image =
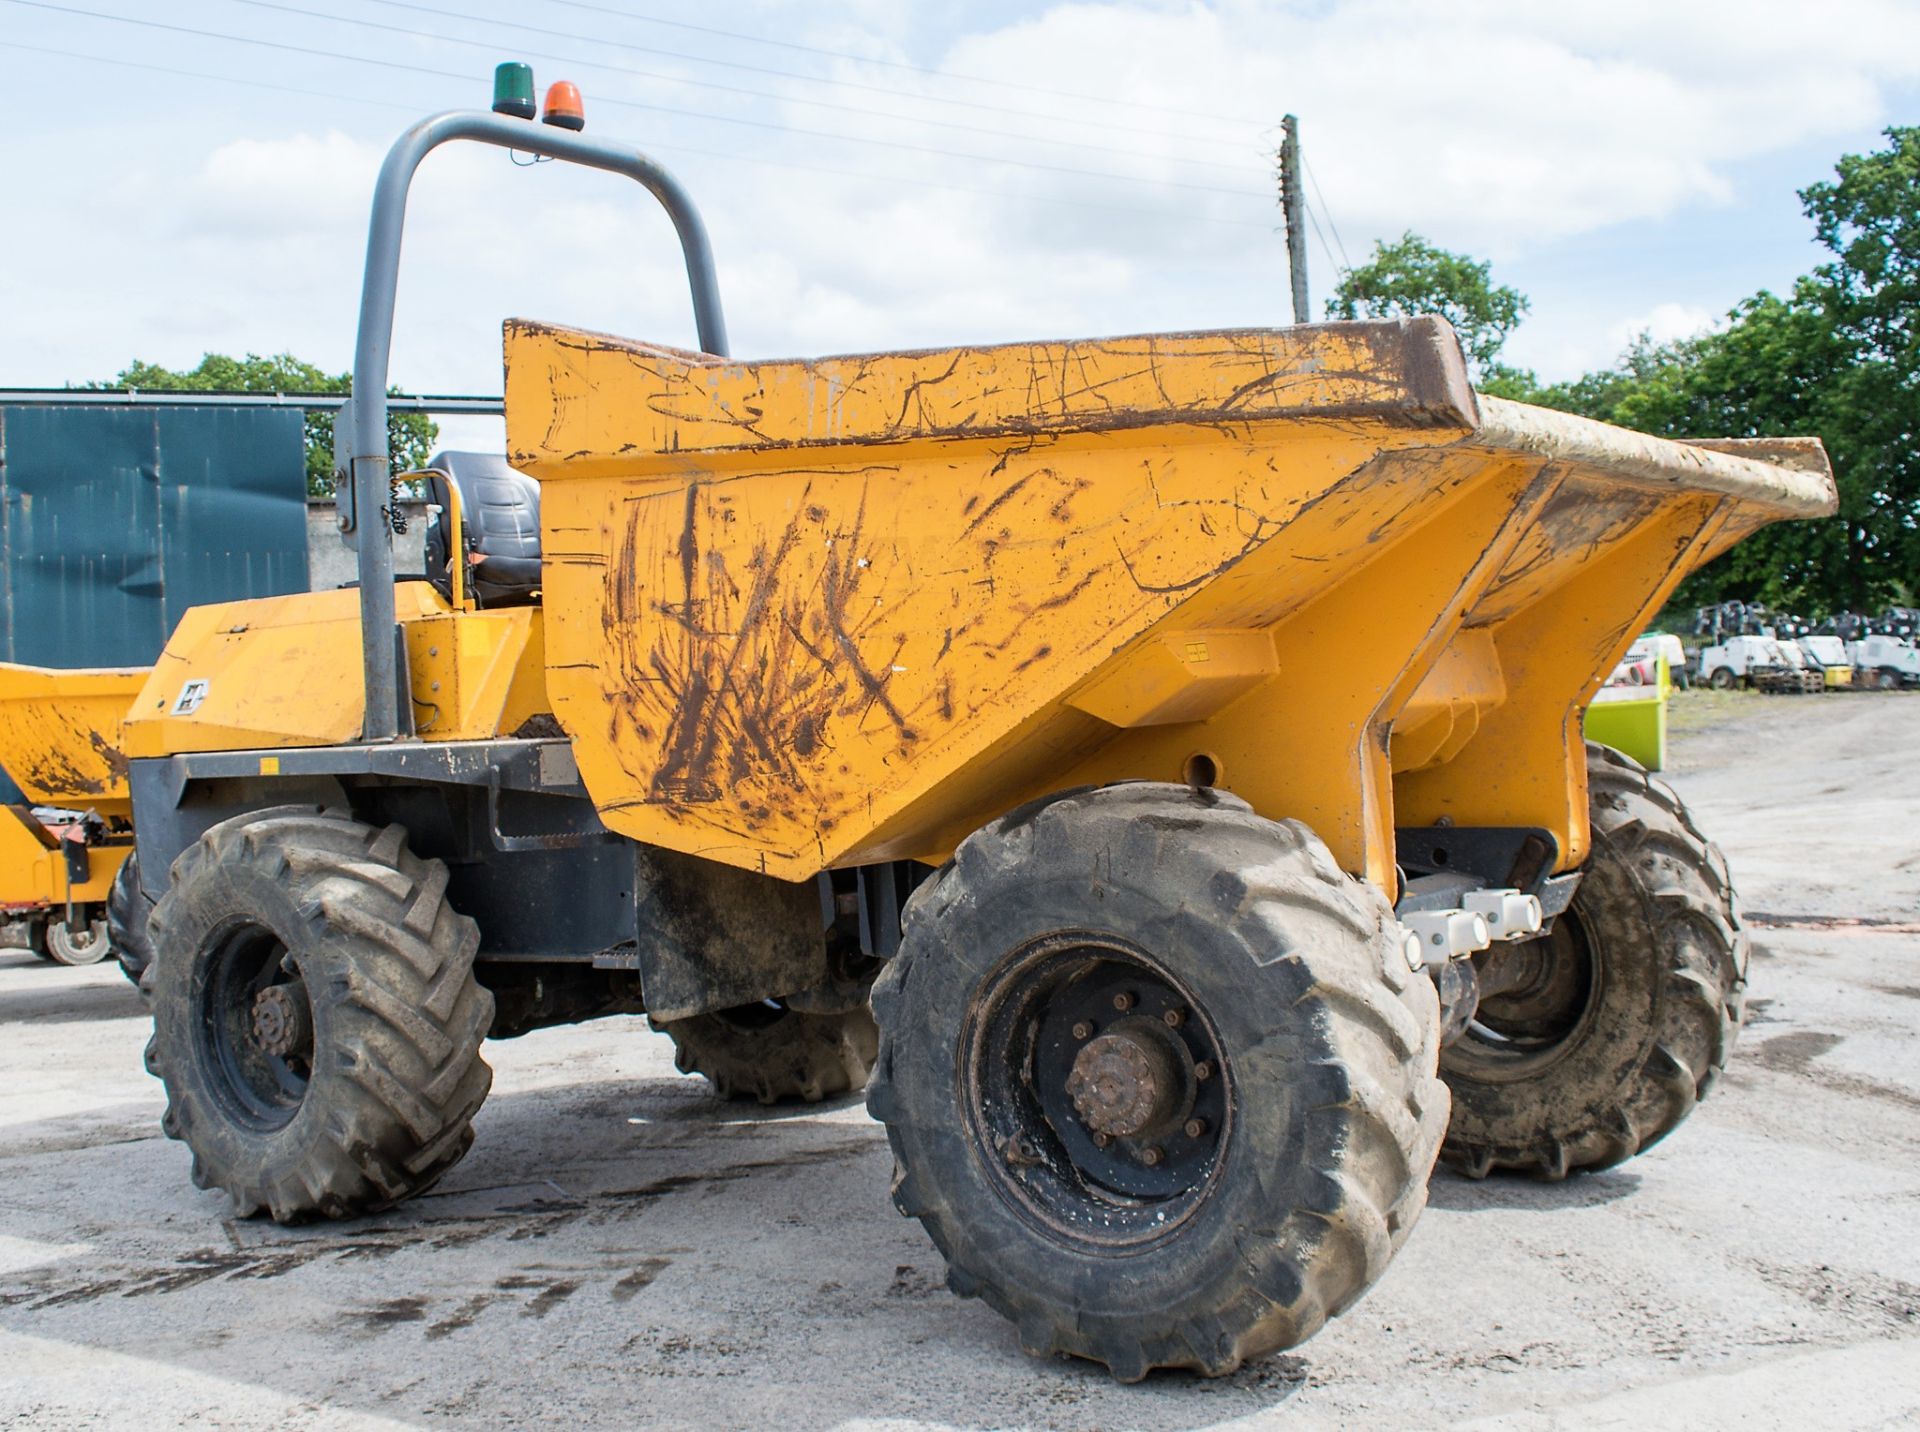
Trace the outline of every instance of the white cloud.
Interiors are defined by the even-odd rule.
[[[688,105],[811,130],[867,134],[917,151],[694,123],[610,102],[661,102],[661,87],[582,69],[593,134],[635,136],[689,180],[713,229],[737,352],[812,353],[1021,337],[1285,321],[1285,277],[1268,154],[1283,110],[1302,115],[1311,166],[1350,255],[1403,228],[1502,262],[1608,228],[1742,203],[1737,167],[1754,159],[1884,122],[1889,90],[1920,83],[1920,8],[1900,0],[1828,0],[1819,7],[1730,1],[1324,0],[1058,4],[928,50],[912,37],[966,18],[873,0],[849,8],[764,0],[718,23],[881,58],[903,59],[1032,89],[990,88],[844,60],[837,72],[866,85],[973,100],[978,110],[736,75],[743,85],[1006,132],[998,136],[669,88]],[[110,126],[64,139],[57,161],[24,144],[15,177],[47,220],[0,233],[0,293],[15,337],[0,362],[18,383],[104,375],[133,355],[191,364],[204,349],[293,351],[338,368],[348,364],[371,184],[396,116],[339,120],[314,100],[320,121],[240,136],[180,111],[164,139]],[[514,312],[686,344],[689,306],[670,229],[648,199],[607,176],[549,167],[509,174],[499,153],[456,149],[428,159],[412,206],[393,375],[414,388],[488,391],[498,387],[498,319]],[[1620,294],[1580,306],[1578,334],[1559,328],[1540,299],[1516,356],[1554,375],[1563,364],[1603,361],[1639,326],[1666,337],[1697,328],[1722,300],[1671,288]],[[131,144],[137,175],[102,187],[86,176],[115,173]],[[1128,101],[1124,109],[1037,92],[1074,91]],[[1326,262],[1314,244],[1315,292],[1326,291]],[[933,149],[997,157],[1005,166],[976,164]],[[804,68],[817,62],[789,54],[767,62]],[[611,46],[596,58],[640,64]]]
[[[1620,321],[1609,330],[1608,337],[1616,350],[1622,350],[1643,334],[1657,345],[1695,336],[1720,325],[1721,317],[1702,307],[1674,302],[1656,304],[1645,313]]]
[[[1684,204],[1731,198],[1725,165],[1810,136],[1874,122],[1882,112],[1881,85],[1920,76],[1920,9],[1883,0],[1843,0],[1838,9],[1701,0],[1631,5],[1495,0],[1439,7],[1421,0],[1365,0],[1330,6],[1231,0],[1217,8],[1070,4],[955,47],[954,67],[1025,82],[1227,114],[1300,113],[1329,209],[1356,228],[1396,230],[1412,223],[1482,251],[1508,250],[1611,223],[1668,215]],[[1171,147],[1146,144],[1149,159]]]

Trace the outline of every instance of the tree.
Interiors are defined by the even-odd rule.
[[[1344,275],[1327,306],[1328,317],[1346,319],[1407,317],[1424,314],[1440,314],[1453,325],[1478,380],[1521,378],[1497,363],[1498,352],[1530,307],[1528,299],[1512,287],[1493,284],[1490,264],[1437,247],[1410,231],[1394,242],[1376,241],[1370,260]]]
[[[1844,156],[1836,165],[1836,180],[1809,185],[1799,196],[1819,240],[1836,258],[1816,269],[1806,285],[1850,359],[1826,384],[1828,405],[1839,420],[1832,444],[1836,465],[1851,468],[1843,488],[1843,515],[1859,528],[1859,548],[1871,567],[1878,594],[1910,600],[1920,592],[1920,126],[1886,129],[1887,148],[1862,156]]]
[[[1803,282],[1788,299],[1763,291],[1734,308],[1722,329],[1664,345],[1639,340],[1612,373],[1582,379],[1577,402],[1557,403],[1630,428],[1671,437],[1775,437],[1811,434],[1844,446],[1845,417],[1834,405],[1827,379],[1847,359],[1817,303],[1810,301]],[[1860,531],[1844,522],[1786,522],[1762,530],[1687,582],[1678,599],[1689,606],[1736,596],[1785,609],[1864,605],[1871,599],[1870,568],[1860,547]],[[1843,510],[1859,505],[1844,463],[1839,470]]]
[[[125,387],[150,391],[230,391],[345,394],[351,391],[351,374],[329,375],[314,365],[287,354],[263,357],[249,353],[244,359],[209,352],[193,370],[173,370],[136,359],[107,384],[89,387]],[[388,420],[390,456],[396,472],[424,467],[438,433],[437,425],[424,413],[391,413]],[[309,409],[305,415],[305,461],[308,492],[313,496],[332,496],[334,411]]]
[[[1687,581],[1675,599],[1688,605],[1734,597],[1802,610],[1869,609],[1891,600],[1910,600],[1920,586],[1920,320],[1920,128],[1887,130],[1889,149],[1838,161],[1835,181],[1810,185],[1799,197],[1832,261],[1799,280],[1786,298],[1763,292],[1737,305],[1720,330],[1664,346],[1638,341],[1612,370],[1531,392],[1532,400],[1641,430],[1672,437],[1817,435],[1824,441],[1834,466],[1841,511],[1832,522],[1782,523],[1763,530]]]

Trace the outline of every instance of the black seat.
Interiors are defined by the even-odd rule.
[[[466,587],[482,608],[529,604],[538,600],[541,575],[539,484],[510,466],[502,455],[492,453],[443,451],[430,458],[429,500],[441,510],[431,514],[425,537],[425,559],[430,582],[450,601],[448,479],[458,492],[465,545],[468,555]]]

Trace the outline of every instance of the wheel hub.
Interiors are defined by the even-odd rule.
[[[1180,1094],[1179,1071],[1167,1042],[1138,1029],[1124,1026],[1094,1038],[1076,1055],[1067,1079],[1067,1091],[1080,1118],[1093,1133],[1118,1138],[1133,1138],[1166,1123]]]
[[[1105,1244],[1162,1237],[1208,1195],[1231,1135],[1231,1079],[1210,1019],[1150,956],[1113,936],[1062,930],[1036,941],[1004,966],[986,991],[965,1036],[971,1088],[970,1106],[980,1148],[993,1150],[990,1168],[1005,1190],[1051,1229]]]
[[[296,991],[288,985],[270,985],[256,993],[252,1007],[251,1034],[253,1041],[262,1052],[282,1059],[310,1052],[313,1036],[311,1018],[304,1001],[295,997]]]

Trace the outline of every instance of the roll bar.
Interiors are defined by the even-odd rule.
[[[558,128],[481,111],[449,111],[417,121],[394,142],[380,170],[373,199],[357,333],[351,401],[343,416],[358,566],[365,691],[363,740],[387,742],[413,733],[410,693],[400,677],[404,667],[403,637],[395,621],[386,395],[398,274],[407,199],[417,167],[430,151],[453,140],[468,140],[625,175],[639,182],[661,203],[675,227],[684,256],[700,347],[707,353],[727,357],[728,348],[713,259],[705,228],[691,199],[669,172],[633,147],[595,140]]]

